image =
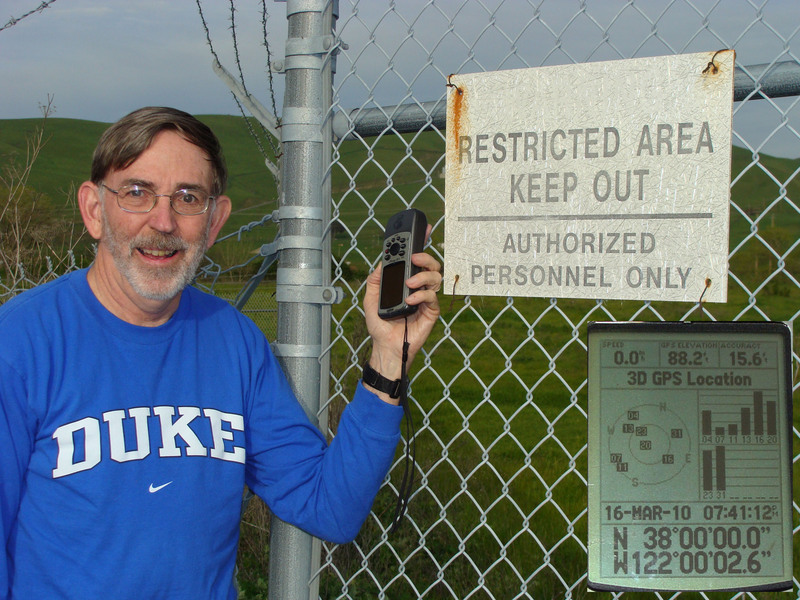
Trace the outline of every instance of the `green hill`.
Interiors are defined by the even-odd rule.
[[[89,177],[92,153],[99,137],[109,124],[96,122],[50,117],[44,123],[46,144],[34,166],[29,181],[30,186],[47,196],[55,206],[63,206],[67,201],[71,186],[77,187]],[[271,175],[264,166],[264,159],[249,133],[244,118],[229,116],[207,116],[201,118],[213,128],[223,144],[230,173],[229,194],[235,198],[237,214],[245,212],[258,212],[256,219],[276,206],[275,184]],[[27,141],[37,128],[43,125],[43,119],[20,119],[16,120],[0,120],[0,166],[13,157],[20,163],[26,159]],[[265,207],[264,211],[245,211],[257,205]]]
[[[438,176],[444,165],[444,140],[437,132],[428,132],[420,135],[386,136],[378,140],[348,141],[337,147],[339,161],[332,170],[334,199],[340,221],[353,232],[361,227],[371,204],[379,222],[399,207],[398,196],[419,206],[428,213],[429,222],[436,223],[443,214],[444,179]],[[751,231],[750,219],[758,220],[760,237],[779,254],[787,253],[796,240],[800,217],[794,204],[785,199],[800,199],[800,178],[791,176],[800,169],[800,160],[759,155],[757,162],[745,148],[733,147],[732,177],[731,248],[735,248]],[[211,126],[221,140],[230,172],[229,193],[234,202],[234,213],[222,234],[231,233],[277,208],[275,181],[264,165],[264,156],[251,135],[244,117],[210,115],[199,117]],[[77,186],[88,177],[92,152],[98,138],[109,124],[51,117],[44,122],[46,143],[31,173],[30,186],[47,196],[56,210],[67,205],[71,186]],[[0,120],[0,168],[12,159],[24,160],[28,138],[43,124],[42,119]],[[778,261],[766,245],[756,240],[747,243],[753,246],[733,257],[732,268],[744,261]],[[350,245],[350,238],[336,228],[334,252],[346,252]],[[380,229],[376,223],[367,225],[360,235],[380,239]],[[270,145],[263,138],[261,144],[272,161]],[[441,241],[442,228],[434,234],[434,242]],[[413,161],[406,148],[410,145],[413,151]],[[251,121],[253,129],[259,130],[258,124]],[[355,187],[349,182],[352,175]]]
[[[72,183],[76,186],[88,178],[92,152],[97,140],[108,124],[99,122],[49,117],[45,123],[46,144],[32,172],[30,184],[56,202],[64,198]],[[376,148],[381,157],[368,161],[368,149],[359,141],[344,142],[340,150],[340,163],[350,173],[357,173],[358,190],[380,190],[386,187],[388,172],[395,188],[424,179],[424,174],[414,163],[419,163],[427,168],[443,166],[444,141],[438,134],[432,132],[420,135],[413,141],[414,161],[407,161],[406,146],[395,136],[386,136]],[[243,117],[207,114],[199,117],[212,128],[221,140],[230,172],[229,194],[233,197],[237,209],[259,205],[276,206],[275,182],[264,165],[264,158],[251,135]],[[733,147],[733,201],[748,211],[762,210],[779,195],[779,186],[774,180],[787,181],[800,166],[800,159],[786,159],[760,155],[758,165],[746,149]],[[0,120],[0,165],[13,156],[24,160],[28,137],[43,124],[42,119]],[[334,190],[343,193],[347,185],[341,181],[343,172],[334,169]],[[798,181],[793,181],[786,190],[791,197],[797,197]],[[273,161],[270,145],[262,140],[262,145]]]

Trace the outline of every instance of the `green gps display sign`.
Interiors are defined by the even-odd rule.
[[[666,591],[777,590],[792,587],[792,547],[791,332],[784,323],[705,323],[590,323],[588,330],[588,456],[589,460],[588,499],[588,586],[596,590],[662,590]]]

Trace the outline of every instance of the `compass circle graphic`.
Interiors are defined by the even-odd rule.
[[[651,465],[662,464],[663,456],[670,454],[671,448],[669,433],[660,424],[652,422],[646,422],[638,426],[646,432],[641,435],[631,435],[629,438],[629,450],[632,457],[639,462],[646,465]]]
[[[669,481],[681,472],[688,463],[692,443],[688,428],[681,417],[662,404],[643,404],[631,407],[619,416],[612,426],[608,428],[608,460],[620,475],[629,479],[636,485],[652,485]]]

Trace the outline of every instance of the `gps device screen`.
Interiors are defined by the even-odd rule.
[[[782,323],[705,323],[590,323],[588,329],[588,526],[588,586],[596,590],[774,590],[792,587],[792,540],[791,333]]]

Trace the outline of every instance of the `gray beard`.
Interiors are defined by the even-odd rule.
[[[156,233],[149,235],[140,235],[126,243],[110,226],[104,205],[102,211],[103,236],[100,242],[106,244],[118,270],[138,295],[149,300],[166,301],[176,297],[193,280],[203,258],[211,222],[210,218],[204,236],[195,244],[189,245],[175,235]],[[179,250],[186,251],[185,260],[178,264],[164,268],[147,268],[134,262],[134,255],[138,247],[154,248],[167,251]]]

